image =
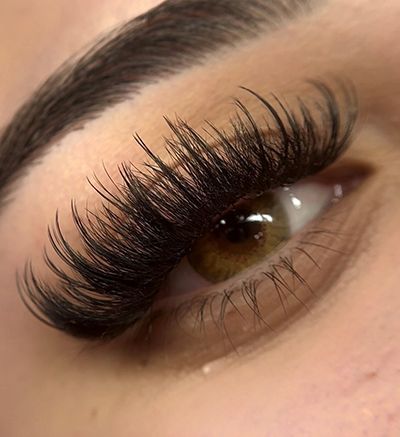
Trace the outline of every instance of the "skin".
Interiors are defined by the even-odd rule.
[[[0,434],[8,437],[87,436],[267,436],[397,436],[400,431],[400,307],[399,282],[400,160],[400,42],[400,5],[397,1],[333,0],[309,17],[298,19],[274,33],[211,56],[206,63],[145,88],[139,97],[106,111],[83,130],[66,135],[16,185],[12,200],[0,217],[1,262],[0,267]],[[353,198],[361,206],[352,226],[360,223],[362,239],[347,260],[343,273],[314,307],[275,337],[258,334],[242,354],[228,354],[207,364],[196,357],[189,367],[181,366],[169,355],[170,367],[160,358],[151,363],[141,363],[124,350],[124,342],[103,346],[91,346],[49,328],[34,319],[19,300],[15,283],[15,271],[24,265],[27,256],[38,260],[57,207],[67,221],[70,198],[95,204],[96,199],[86,181],[87,175],[102,174],[103,161],[114,175],[116,165],[128,159],[141,166],[145,156],[130,139],[136,130],[157,153],[165,154],[160,136],[169,134],[161,117],[181,115],[198,129],[206,118],[220,127],[227,123],[226,112],[232,112],[232,96],[242,96],[251,109],[255,103],[237,89],[242,84],[266,96],[271,92],[301,95],[304,78],[324,78],[332,74],[350,78],[357,87],[361,111],[357,137],[348,154],[374,168],[371,177]],[[0,126],[9,121],[18,105],[64,60],[105,30],[154,6],[157,1],[85,1],[18,1],[3,1],[0,7],[1,66],[0,95]]]

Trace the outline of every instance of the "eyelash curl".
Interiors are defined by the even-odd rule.
[[[128,162],[118,168],[123,182],[117,183],[110,178],[114,189],[108,189],[97,179],[91,184],[102,199],[102,206],[94,211],[79,212],[75,201],[71,202],[72,217],[82,245],[80,250],[74,249],[65,237],[57,214],[53,225],[49,230],[49,240],[58,260],[54,261],[45,249],[44,260],[57,279],[56,286],[49,285],[37,276],[30,260],[18,277],[18,286],[22,299],[32,313],[43,322],[74,336],[90,339],[114,338],[146,316],[167,276],[190,250],[196,240],[211,229],[216,218],[242,198],[256,196],[269,190],[291,185],[326,168],[336,160],[348,145],[356,118],[357,108],[354,90],[346,84],[339,86],[346,111],[341,112],[341,105],[331,88],[320,82],[311,82],[320,96],[307,105],[299,98],[293,111],[276,98],[271,103],[258,94],[244,87],[262,106],[266,116],[261,127],[241,100],[235,100],[237,110],[228,130],[221,130],[207,122],[207,138],[182,120],[166,120],[173,136],[165,139],[170,163],[167,163],[153,153],[139,136],[135,134],[135,140],[146,153],[149,159],[143,171]]]

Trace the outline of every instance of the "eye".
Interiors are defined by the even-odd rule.
[[[287,213],[277,193],[271,192],[262,195],[254,199],[244,200],[234,206],[220,218],[217,221],[212,231],[196,243],[188,258],[190,264],[196,272],[209,281],[216,283],[227,279],[255,263],[274,250],[289,236],[290,231]]]
[[[357,113],[354,93],[346,88],[338,88],[338,97],[325,85],[315,82],[313,89],[320,97],[311,98],[308,103],[298,99],[298,106],[288,110],[278,99],[275,107],[258,94],[246,89],[260,106],[256,120],[244,104],[236,100],[237,113],[222,131],[209,122],[203,135],[181,119],[174,122],[166,120],[173,136],[165,141],[169,162],[165,162],[153,152],[139,136],[134,137],[149,157],[145,173],[126,162],[120,166],[121,183],[111,179],[111,191],[99,180],[95,189],[102,199],[101,206],[94,211],[83,212],[72,201],[72,219],[81,244],[70,244],[58,216],[49,233],[51,250],[44,255],[46,277],[42,279],[29,261],[17,279],[19,291],[29,309],[41,320],[72,335],[92,339],[114,338],[135,327],[135,338],[140,338],[139,330],[147,324],[155,334],[155,317],[161,333],[165,333],[165,322],[179,313],[179,325],[190,323],[190,317],[183,319],[182,314],[197,314],[194,326],[208,314],[213,319],[224,320],[224,315],[239,307],[240,293],[254,316],[262,306],[272,323],[285,318],[291,306],[294,310],[307,299],[311,288],[318,289],[320,279],[326,280],[326,276],[314,274],[316,269],[329,268],[337,262],[321,256],[321,248],[328,246],[320,237],[335,232],[330,228],[323,235],[318,229],[313,236],[295,244],[297,233],[347,190],[349,177],[332,170],[336,161],[348,147]],[[257,302],[257,293],[265,298],[263,304]],[[309,277],[314,283],[305,287]],[[243,329],[244,324],[231,323]],[[318,266],[315,259],[324,261]]]
[[[188,256],[175,270],[171,275],[168,287],[169,293],[181,293],[195,290],[204,286],[224,281],[261,262],[278,251],[288,240],[321,214],[331,204],[342,198],[346,187],[340,183],[329,182],[316,178],[311,180],[302,181],[290,187],[281,188],[260,195],[254,198],[241,200],[216,219],[213,229],[195,243]]]

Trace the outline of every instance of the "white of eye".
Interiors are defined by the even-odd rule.
[[[276,190],[277,199],[284,208],[288,218],[290,229],[292,235],[298,232],[310,222],[321,214],[321,212],[331,204],[343,197],[343,190],[340,184],[332,185],[307,181],[309,182],[299,182],[291,187],[287,187]]]

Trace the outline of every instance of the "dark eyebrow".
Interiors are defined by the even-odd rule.
[[[203,62],[208,54],[223,46],[233,46],[243,39],[255,37],[264,29],[277,28],[283,22],[309,10],[311,0],[168,0],[144,14],[128,22],[97,41],[91,49],[76,59],[68,61],[49,77],[46,81],[15,114],[0,136],[0,196],[7,194],[6,189],[26,165],[39,156],[50,143],[70,131],[82,127],[84,123],[99,116],[105,108],[118,103],[138,92],[141,87],[188,67]]]

